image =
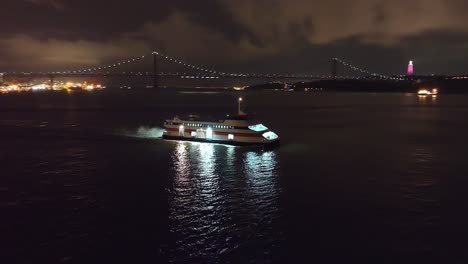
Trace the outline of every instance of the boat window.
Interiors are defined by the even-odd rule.
[[[267,132],[262,135],[265,139],[269,140],[273,140],[278,138],[278,135],[273,132],[269,131],[270,132]]]
[[[255,124],[257,125],[252,125],[248,127],[251,130],[258,132],[260,132],[268,130],[268,128],[262,124]]]

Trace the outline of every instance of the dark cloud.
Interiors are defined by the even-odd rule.
[[[243,33],[248,34],[248,29],[235,22],[235,18],[226,8],[222,2],[214,0],[206,0],[201,3],[199,1],[183,0],[161,1],[142,0],[126,1],[106,1],[84,0],[75,1],[57,0],[8,0],[3,5],[3,10],[9,10],[0,17],[1,24],[10,26],[2,27],[2,35],[9,34],[26,33],[40,38],[55,37],[74,39],[102,40],[111,38],[123,33],[137,31],[143,25],[150,22],[156,24],[162,22],[175,13],[180,12],[186,13],[192,23],[204,26],[225,34],[227,38],[238,40]]]
[[[202,1],[184,0],[161,1],[151,0],[118,1],[72,0],[6,0],[2,5],[3,12],[0,20],[0,69],[76,67],[98,64],[158,49],[193,62],[238,71],[246,69],[260,71],[268,70],[287,71],[317,71],[329,68],[319,65],[329,57],[342,56],[364,66],[375,67],[383,72],[394,73],[404,67],[407,60],[412,59],[422,64],[419,69],[429,72],[462,71],[465,66],[463,54],[468,50],[468,18],[464,13],[468,6],[465,0],[444,1],[440,0],[358,0],[352,1],[330,0],[325,1],[313,0],[206,0]],[[449,67],[441,67],[437,65],[452,65]]]

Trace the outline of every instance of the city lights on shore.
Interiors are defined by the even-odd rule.
[[[69,92],[78,91],[87,91],[100,90],[106,87],[100,84],[84,82],[83,83],[79,82],[57,82],[52,84],[49,80],[48,82],[34,83],[18,83],[0,84],[0,93],[28,92],[47,91],[53,90],[54,91],[65,91]]]

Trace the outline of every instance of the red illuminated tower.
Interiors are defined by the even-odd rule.
[[[408,76],[412,76],[414,73],[414,68],[413,61],[409,61],[407,72],[407,74]]]

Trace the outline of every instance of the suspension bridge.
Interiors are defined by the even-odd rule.
[[[309,74],[267,73],[251,73],[227,72],[192,64],[157,51],[151,53],[104,65],[78,69],[43,72],[8,72],[0,73],[4,79],[25,78],[49,78],[52,83],[55,78],[66,77],[97,77],[101,76],[112,77],[137,77],[142,76],[152,79],[154,89],[159,87],[159,79],[164,78],[197,79],[245,78],[270,79],[278,80],[285,79],[317,80],[348,79],[377,79],[398,81],[405,80],[405,76],[394,77],[372,72],[338,58],[332,58],[329,60],[330,66],[330,73],[325,75]],[[151,59],[151,71],[122,71],[127,66],[144,62],[148,63]],[[163,61],[178,65],[184,68],[184,71],[170,72],[159,71],[159,66]],[[341,76],[337,74],[340,67],[356,72],[359,76],[354,75],[350,76]]]

